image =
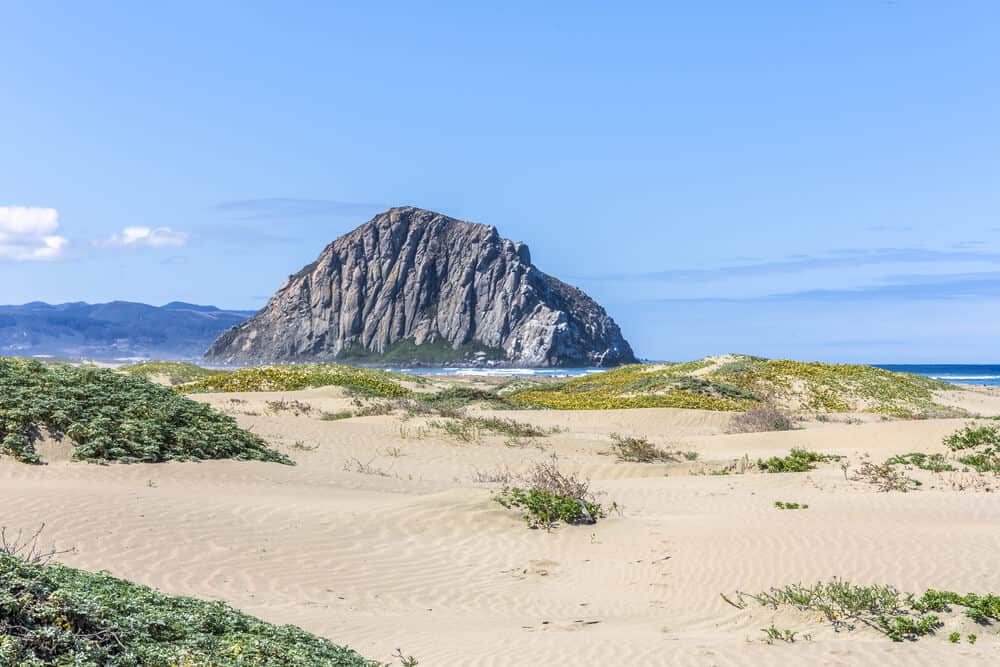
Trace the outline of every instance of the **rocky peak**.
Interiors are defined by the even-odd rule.
[[[287,279],[262,310],[246,322],[223,333],[205,354],[211,361],[248,362],[307,360],[343,360],[405,363],[413,361],[451,363],[490,361],[529,366],[610,365],[636,361],[631,349],[605,310],[576,288],[543,273],[532,265],[528,246],[502,238],[493,226],[457,220],[434,212],[408,206],[389,209],[328,245],[315,261]]]

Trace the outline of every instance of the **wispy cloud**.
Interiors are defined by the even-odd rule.
[[[866,266],[901,264],[982,262],[1000,264],[1000,253],[968,250],[935,250],[900,248],[877,248],[869,250],[833,250],[822,256],[812,256],[796,255],[777,260],[694,269],[675,269],[651,272],[618,274],[584,277],[590,280],[621,281],[631,280],[685,283],[704,282],[730,278],[742,278],[793,273],[818,270],[845,269]]]
[[[214,209],[237,219],[280,219],[310,217],[371,215],[387,207],[378,204],[351,202],[335,200],[291,198],[255,198],[218,203]]]
[[[57,234],[59,229],[58,210],[50,208],[14,206],[0,207],[0,260],[28,261],[37,260],[50,260],[60,258],[67,245],[67,238]]]
[[[173,247],[182,246],[187,243],[189,235],[185,232],[175,230],[170,227],[158,227],[154,228],[142,226],[129,226],[122,229],[121,233],[116,233],[107,239],[93,242],[96,246],[105,247]]]
[[[910,301],[991,300],[1000,298],[1000,271],[946,276],[930,276],[926,275],[898,276],[896,282],[840,289],[819,289],[770,294],[766,296],[682,298],[656,299],[658,303],[708,302],[721,303],[802,302]]]

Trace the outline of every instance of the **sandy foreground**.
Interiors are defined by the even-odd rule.
[[[916,643],[895,644],[872,630],[838,634],[814,617],[756,607],[738,611],[719,595],[838,578],[920,592],[928,588],[1000,594],[1000,479],[974,485],[964,473],[910,473],[925,483],[916,493],[880,493],[864,482],[848,481],[838,464],[824,464],[811,473],[716,476],[692,473],[744,456],[785,455],[792,446],[880,462],[895,453],[944,451],[940,441],[966,420],[881,421],[868,415],[862,423],[808,421],[792,432],[726,435],[727,414],[671,409],[590,412],[528,411],[496,414],[565,430],[523,447],[506,446],[504,437],[484,435],[480,443],[461,443],[425,426],[427,419],[380,416],[325,422],[315,415],[273,414],[265,401],[291,398],[328,412],[350,408],[350,400],[336,387],[296,392],[196,396],[226,411],[296,460],[298,466],[224,461],[151,465],[97,465],[69,462],[60,447],[51,447],[45,467],[0,461],[0,523],[16,530],[46,524],[46,541],[77,550],[59,558],[70,566],[101,570],[172,593],[222,600],[271,622],[295,624],[386,662],[398,646],[427,665],[1000,664],[1000,637],[965,620]],[[508,467],[516,473],[554,453],[564,467],[591,477],[593,486],[624,509],[593,526],[561,527],[549,533],[528,529],[517,514],[490,500],[497,485],[474,482],[475,475]],[[606,453],[612,432],[646,436],[658,444],[698,452],[698,461],[663,464],[618,463]],[[949,399],[985,415],[1000,414],[1000,395],[956,391]],[[794,644],[764,644],[761,629],[773,624],[800,632]],[[952,630],[980,635],[976,645],[947,643]],[[808,511],[778,511],[775,500],[809,503]]]

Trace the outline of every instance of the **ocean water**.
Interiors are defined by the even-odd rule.
[[[947,364],[916,365],[912,364],[873,364],[877,367],[892,371],[915,373],[954,383],[979,384],[1000,386],[1000,365],[969,365]],[[506,377],[552,377],[565,378],[601,372],[609,369],[596,367],[584,368],[481,368],[445,367],[443,368],[397,368],[389,369],[397,372],[414,373],[425,375],[456,375]]]
[[[953,383],[976,384],[1000,386],[1000,365],[991,365],[975,364],[971,365],[953,364],[938,364],[922,365],[897,364],[893,365],[876,365],[881,368],[892,371],[913,373],[923,375]]]

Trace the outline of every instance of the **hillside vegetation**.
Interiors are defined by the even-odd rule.
[[[101,573],[92,573],[57,565],[33,564],[0,552],[0,666],[41,667],[48,665],[74,665],[82,667],[193,667],[197,665],[229,666],[376,667],[380,664],[294,626],[275,626],[240,612],[223,603],[169,595]]]
[[[218,373],[178,387],[177,390],[183,393],[206,392],[232,392],[291,391],[326,386],[339,386],[356,393],[370,396],[395,398],[408,396],[412,392],[400,382],[420,383],[422,379],[385,371],[334,364],[303,364],[299,365],[277,365],[245,368]]]
[[[903,417],[937,414],[949,410],[934,402],[934,391],[955,388],[943,382],[914,374],[895,373],[869,366],[776,360],[737,355],[727,355],[678,364],[627,365],[605,372],[574,378],[566,382],[535,387],[513,393],[507,400],[522,406],[567,409],[595,409],[667,407],[739,411],[764,403],[771,403],[791,410],[819,412],[870,412]]]
[[[8,454],[23,462],[40,463],[34,444],[43,431],[68,439],[75,445],[73,459],[88,461],[146,462],[224,458],[291,463],[283,455],[267,447],[261,438],[239,427],[234,419],[138,376],[93,367],[41,363],[35,360],[0,358],[0,454]]]

